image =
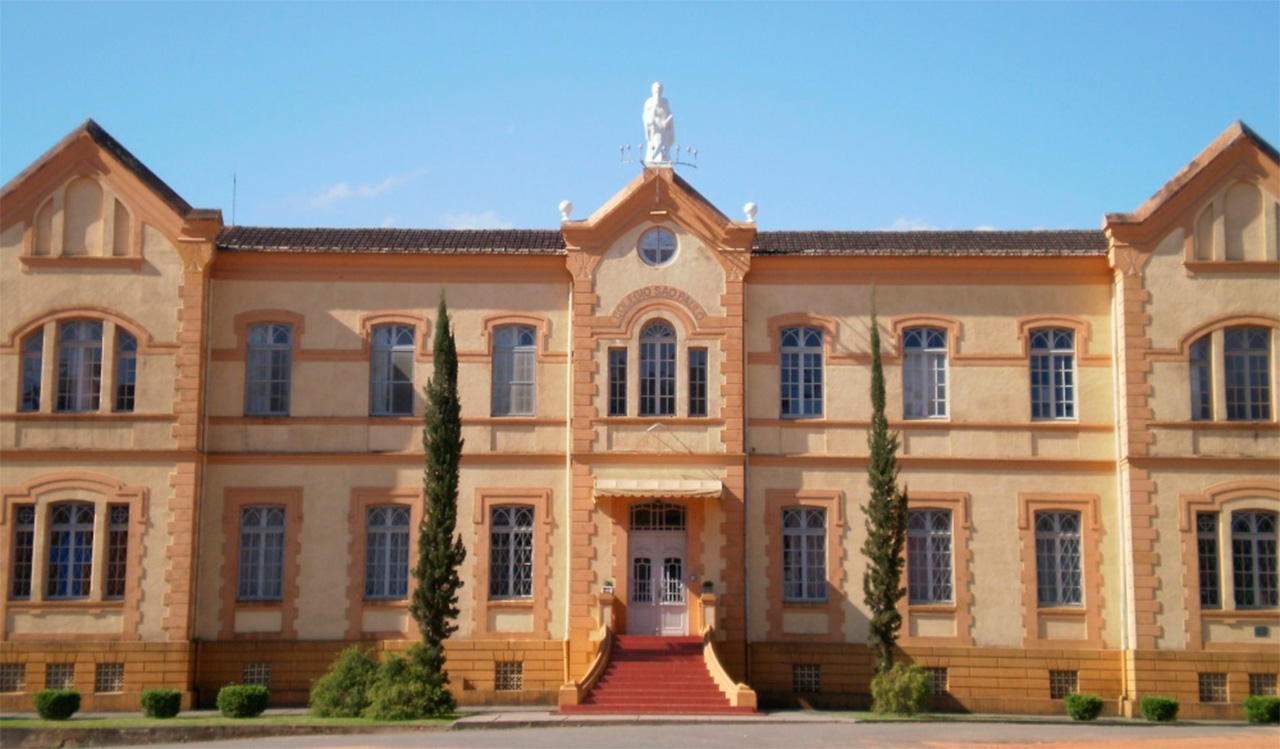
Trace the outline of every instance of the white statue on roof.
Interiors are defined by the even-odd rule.
[[[674,120],[667,99],[662,96],[663,88],[661,83],[655,82],[652,86],[652,96],[644,103],[643,120],[645,129],[646,147],[645,164],[662,164],[670,162],[669,152],[674,142]]]

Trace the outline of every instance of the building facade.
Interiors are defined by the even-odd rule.
[[[457,635],[447,644],[448,665],[459,702],[563,703],[601,657],[610,632],[704,636],[729,681],[749,685],[763,704],[864,704],[872,672],[862,591],[872,289],[880,322],[891,425],[902,434],[900,461],[911,504],[901,651],[927,669],[943,708],[1058,713],[1063,693],[1094,692],[1120,713],[1148,693],[1179,697],[1184,717],[1233,717],[1249,693],[1275,693],[1280,656],[1276,547],[1280,494],[1276,351],[1280,346],[1280,161],[1274,148],[1237,122],[1134,213],[1107,214],[1102,230],[1015,232],[770,232],[728,218],[669,167],[647,168],[586,220],[565,220],[557,230],[302,229],[224,226],[220,211],[193,208],[93,121],[87,121],[0,192],[0,709],[28,709],[35,690],[66,684],[84,693],[86,709],[135,709],[142,688],[174,687],[204,705],[228,682],[269,684],[275,704],[305,704],[308,686],[349,643],[399,650],[418,637],[407,607],[422,498],[421,416],[438,298],[445,293],[458,343],[464,437],[458,529],[467,546]]]

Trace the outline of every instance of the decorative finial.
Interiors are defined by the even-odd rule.
[[[573,210],[573,204],[567,200],[562,200],[558,206],[561,216],[561,221],[566,221],[570,220],[570,217]]]
[[[747,222],[751,223],[755,223],[758,207],[755,202],[747,202],[743,208],[744,214],[745,212]]]

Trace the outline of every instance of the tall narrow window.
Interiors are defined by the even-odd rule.
[[[241,511],[238,588],[238,600],[280,600],[282,596],[285,526],[285,510],[283,506],[268,505],[244,507]]]
[[[93,504],[77,502],[53,504],[50,515],[49,556],[47,575],[46,597],[52,599],[88,598],[91,584],[95,510]]]
[[[907,530],[908,576],[909,602],[922,604],[949,603],[953,601],[952,552],[952,527],[950,510],[914,510],[909,512]]]
[[[781,330],[780,351],[781,415],[785,418],[817,417],[823,414],[823,331],[815,327],[794,327]]]
[[[939,418],[947,416],[947,332],[942,328],[921,327],[907,329],[903,335],[903,354],[902,358],[904,413],[904,418]]]
[[[290,395],[292,344],[292,326],[284,323],[264,323],[250,326],[246,357],[246,367],[245,410],[247,415],[288,415],[290,406]]]
[[[133,412],[135,408],[135,399],[137,368],[137,340],[135,336],[117,326],[116,333],[115,387],[114,410],[118,412]]]
[[[502,506],[492,508],[490,518],[490,598],[528,598],[532,596],[533,546],[533,508],[528,506]]]
[[[1031,402],[1033,419],[1075,419],[1075,393],[1074,332],[1068,329],[1049,328],[1032,331],[1030,344],[1031,354]]]
[[[1202,608],[1217,609],[1221,603],[1219,564],[1218,515],[1210,513],[1198,513],[1196,517],[1197,539],[1197,552],[1199,568],[1200,602]]]
[[[688,412],[689,417],[698,417],[707,416],[708,412],[707,386],[708,382],[708,375],[707,348],[691,348],[688,352],[689,364],[688,395],[689,399]]]
[[[1035,517],[1035,530],[1038,605],[1046,607],[1082,605],[1081,542],[1080,515],[1075,512],[1036,512]]]
[[[531,325],[508,325],[497,328],[494,335],[492,413],[497,416],[506,415],[535,415],[536,368],[536,329]]]
[[[1192,420],[1211,420],[1213,416],[1213,404],[1211,354],[1211,336],[1206,335],[1191,345],[1189,352],[1189,361],[1191,416]]]
[[[368,507],[366,524],[365,599],[404,599],[408,593],[410,511],[407,507],[398,505]]]
[[[625,416],[627,412],[627,369],[628,351],[624,348],[611,348],[608,352],[609,397],[608,406],[608,416]]]
[[[826,559],[826,533],[825,510],[813,508],[788,508],[783,510],[782,527],[783,555],[783,598],[787,601],[823,601],[827,600]]]
[[[411,415],[413,410],[415,329],[408,325],[393,324],[377,326],[373,330],[370,369],[370,413],[375,416],[394,415]]]
[[[674,416],[676,411],[676,332],[669,323],[659,321],[649,324],[642,333],[640,341],[640,416]]]
[[[1225,329],[1224,340],[1225,356],[1224,360],[1227,419],[1255,421],[1271,419],[1270,366],[1270,330],[1258,327],[1235,327]]]
[[[10,598],[17,600],[30,599],[34,562],[35,505],[19,505],[14,508],[12,579]]]
[[[129,534],[129,521],[130,509],[128,505],[120,504],[108,506],[108,534],[106,554],[106,566],[105,587],[103,597],[107,599],[120,599],[124,597],[127,586],[127,569]]]
[[[22,387],[20,411],[36,411],[40,410],[41,385],[43,366],[43,345],[44,341],[43,330],[32,333],[24,340],[22,348]]]
[[[58,411],[79,412],[96,411],[99,407],[101,381],[103,325],[100,321],[83,320],[64,323],[59,326],[58,389],[56,406]]]
[[[1231,521],[1234,595],[1236,606],[1242,608],[1276,608],[1280,603],[1277,592],[1277,514],[1259,511],[1233,512]]]

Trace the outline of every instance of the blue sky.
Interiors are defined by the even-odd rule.
[[[699,149],[699,168],[680,172],[733,219],[747,200],[758,202],[761,229],[1014,228],[1097,228],[1105,212],[1133,210],[1237,118],[1280,145],[1280,3],[645,3],[37,3],[0,1],[0,181],[6,182],[88,116],[96,119],[193,205],[220,209],[231,223],[233,172],[238,180],[236,223],[286,226],[555,227],[559,200],[573,200],[576,219],[587,216],[633,177],[639,167],[618,165],[618,145],[641,140],[640,110],[653,80],[663,81],[676,119],[677,144]]]

